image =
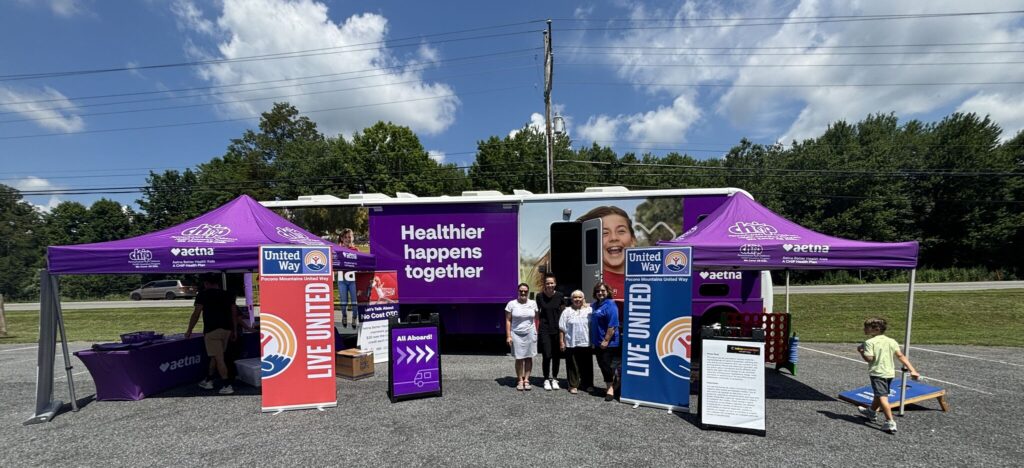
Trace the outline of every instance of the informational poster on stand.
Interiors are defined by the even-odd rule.
[[[360,349],[374,351],[374,363],[382,363],[388,361],[389,357],[388,336],[388,319],[399,317],[399,305],[398,276],[397,271],[378,271],[374,272],[357,272],[355,276],[359,318],[359,324],[357,345]]]
[[[702,370],[699,403],[700,423],[702,428],[726,429],[765,435],[765,385],[764,342],[758,341],[717,337],[705,337],[702,346]]]
[[[389,362],[389,397],[393,403],[402,400],[442,395],[441,374],[440,343],[437,323],[419,323],[401,324],[391,319],[388,333],[392,358]]]
[[[331,249],[326,247],[261,246],[259,283],[261,308],[260,319],[262,406],[263,412],[336,406],[333,287]]]
[[[634,248],[626,250],[626,273],[622,330],[621,402],[685,412],[689,408],[692,330],[691,303],[691,247],[670,248]]]

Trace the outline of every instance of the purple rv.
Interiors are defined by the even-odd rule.
[[[605,281],[614,289],[621,289],[624,277],[622,270],[625,248],[653,245],[679,236],[721,205],[730,194],[741,191],[734,188],[631,191],[621,187],[599,187],[576,193],[536,194],[521,190],[509,195],[494,191],[466,192],[461,196],[419,197],[402,193],[393,198],[382,194],[358,194],[343,200],[332,196],[310,196],[291,201],[261,202],[316,234],[329,236],[347,227],[355,231],[358,246],[376,256],[378,270],[397,270],[402,314],[439,314],[445,334],[503,334],[504,304],[515,296],[516,284],[526,281],[537,294],[545,272],[555,274],[565,295],[577,288],[589,295],[595,282]],[[771,285],[766,272],[697,272],[694,279],[693,314],[706,324],[719,321],[729,312],[758,313],[771,310]]]

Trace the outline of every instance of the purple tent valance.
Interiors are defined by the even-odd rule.
[[[773,212],[742,193],[737,193],[688,232],[673,240],[661,243],[667,245],[687,245],[693,247],[693,265],[697,268],[727,268],[757,270],[797,269],[916,268],[919,247],[917,241],[894,243],[869,242],[850,240],[824,235],[794,223]]]
[[[353,251],[324,240],[286,220],[245,194],[216,209],[187,222],[155,232],[127,239],[100,243],[65,246],[52,246],[48,248],[48,270],[55,274],[192,273],[216,271],[243,270],[254,271],[258,269],[259,245],[284,244],[317,246],[330,245],[334,253],[336,270],[371,270],[376,266],[373,255]]]

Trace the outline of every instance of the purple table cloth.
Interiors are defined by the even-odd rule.
[[[197,382],[206,376],[209,362],[204,346],[202,334],[197,333],[187,339],[169,339],[130,349],[113,351],[101,351],[85,350],[74,353],[85,365],[92,376],[96,386],[96,399],[101,401],[112,400],[139,400],[177,386]],[[258,333],[242,334],[243,345],[239,358],[259,356]]]

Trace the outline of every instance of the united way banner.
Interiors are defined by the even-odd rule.
[[[623,329],[622,335],[621,402],[631,403],[673,410],[685,410],[689,407],[692,331],[692,316],[691,251],[689,247],[647,248],[627,249]]]
[[[259,287],[261,308],[260,319],[262,406],[263,412],[336,406],[333,288],[331,249],[325,247],[261,246]]]

